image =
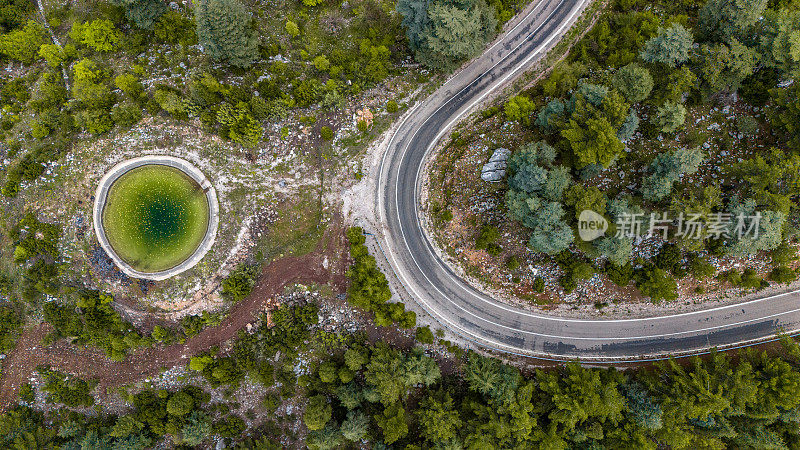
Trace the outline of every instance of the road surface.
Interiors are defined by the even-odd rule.
[[[535,63],[561,38],[588,4],[587,0],[540,0],[515,27],[509,30],[492,46],[411,111],[392,136],[380,167],[377,198],[380,225],[377,238],[393,270],[409,295],[441,324],[462,337],[485,347],[521,355],[561,360],[572,359],[613,362],[665,357],[669,355],[696,353],[714,347],[732,347],[775,337],[778,330],[790,332],[800,329],[800,295],[793,293],[695,312],[648,318],[617,320],[579,320],[533,313],[504,304],[472,287],[452,271],[437,254],[420,226],[420,207],[421,171],[428,154],[453,125],[484,98]]]

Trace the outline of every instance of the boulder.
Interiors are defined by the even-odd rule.
[[[482,167],[481,174],[482,181],[490,182],[499,182],[505,175],[508,159],[511,154],[511,150],[504,148],[497,148],[494,152],[488,162]]]

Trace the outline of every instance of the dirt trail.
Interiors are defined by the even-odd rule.
[[[74,347],[63,339],[50,346],[42,347],[42,338],[53,329],[46,323],[27,327],[23,332],[14,350],[7,357],[3,364],[3,372],[0,381],[0,413],[14,403],[20,385],[26,381],[39,365],[48,364],[59,370],[85,378],[97,380],[101,390],[108,387],[129,384],[141,379],[159,374],[162,369],[187,364],[190,357],[235,338],[238,332],[257,319],[261,312],[276,307],[275,297],[283,291],[284,287],[293,283],[327,283],[342,293],[346,285],[345,273],[348,261],[342,228],[334,227],[314,252],[298,257],[287,257],[274,261],[264,268],[254,289],[249,297],[232,306],[227,317],[219,326],[207,328],[183,344],[140,349],[133,352],[123,362],[113,362],[100,351]],[[322,263],[326,259],[333,264],[326,269]]]

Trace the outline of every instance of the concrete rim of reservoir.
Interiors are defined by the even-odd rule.
[[[205,175],[197,167],[185,160],[176,157],[163,155],[148,155],[123,161],[111,168],[101,179],[96,190],[93,208],[93,220],[95,233],[101,246],[121,271],[130,277],[157,281],[166,279],[181,273],[193,267],[201,260],[214,244],[219,221],[219,205],[215,188]],[[205,192],[208,205],[209,220],[205,235],[195,251],[186,259],[174,267],[165,270],[154,272],[143,272],[135,269],[121,258],[114,250],[107,238],[103,224],[103,212],[108,196],[111,187],[116,180],[133,169],[149,165],[164,165],[181,171],[197,183]]]

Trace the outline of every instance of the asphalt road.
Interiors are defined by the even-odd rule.
[[[544,55],[578,17],[588,0],[540,0],[516,26],[413,110],[392,137],[381,165],[377,196],[380,225],[378,239],[397,277],[414,300],[443,325],[464,338],[483,346],[512,353],[543,358],[615,361],[663,357],[667,355],[694,353],[713,347],[728,347],[773,338],[777,330],[800,331],[800,295],[793,293],[695,312],[648,318],[620,320],[584,320],[563,318],[528,312],[502,303],[475,289],[457,275],[440,259],[420,226],[421,215],[418,202],[421,186],[421,171],[427,155],[454,124],[490,93],[524,71]]]

